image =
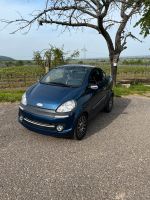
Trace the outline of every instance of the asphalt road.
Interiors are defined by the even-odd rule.
[[[125,98],[116,98],[113,112],[109,114],[101,113],[93,120],[89,123],[88,133],[87,137],[82,141],[76,141],[69,139],[52,137],[38,134],[27,130],[17,123],[17,104],[0,104],[0,200],[85,200],[150,200],[150,98],[136,97],[129,97]]]

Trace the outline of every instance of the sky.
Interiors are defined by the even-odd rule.
[[[29,60],[33,58],[33,51],[40,51],[48,48],[50,44],[60,48],[64,46],[65,52],[77,50],[81,51],[80,56],[82,59],[85,56],[82,50],[83,48],[87,48],[86,58],[97,58],[108,57],[108,51],[106,43],[102,36],[99,35],[96,30],[89,29],[79,30],[81,29],[76,30],[68,31],[62,33],[61,29],[56,29],[56,26],[45,25],[39,28],[36,23],[31,29],[28,34],[24,34],[18,31],[16,34],[9,34],[17,28],[13,25],[12,25],[4,29],[3,30],[4,24],[0,23],[0,55],[7,56],[20,60]],[[0,19],[7,19],[12,20],[18,18],[18,11],[24,16],[28,16],[32,11],[36,9],[40,9],[44,8],[45,0],[0,0]],[[143,41],[142,43],[135,41],[131,39],[128,40],[128,48],[122,54],[122,56],[145,56],[150,55],[150,50],[149,52],[150,44],[150,36],[145,39],[139,34],[140,30],[139,28],[130,28],[134,35],[138,37]],[[111,30],[109,30],[110,34],[114,37],[116,29],[114,28]],[[128,26],[128,28],[132,26]]]

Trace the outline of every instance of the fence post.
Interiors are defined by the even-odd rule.
[[[24,85],[26,88],[26,75],[24,73]]]
[[[9,87],[11,87],[10,84],[10,78],[9,74],[7,75],[8,79],[8,83]]]

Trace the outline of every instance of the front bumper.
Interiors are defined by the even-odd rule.
[[[18,119],[21,124],[27,128],[33,131],[44,134],[60,136],[67,135],[72,135],[73,133],[75,121],[75,112],[63,114],[59,114],[54,111],[40,108],[39,107],[31,106],[27,105],[27,106],[20,105],[19,108],[19,114]],[[57,126],[61,126],[59,125],[63,126],[63,130],[62,131],[58,131],[57,128]]]

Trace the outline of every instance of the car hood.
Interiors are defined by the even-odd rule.
[[[41,108],[56,110],[61,104],[65,102],[73,99],[75,100],[80,96],[82,92],[81,88],[65,87],[53,85],[43,84],[39,83],[31,87],[27,92],[27,99],[28,105],[34,106],[38,106],[37,104],[41,103]]]

